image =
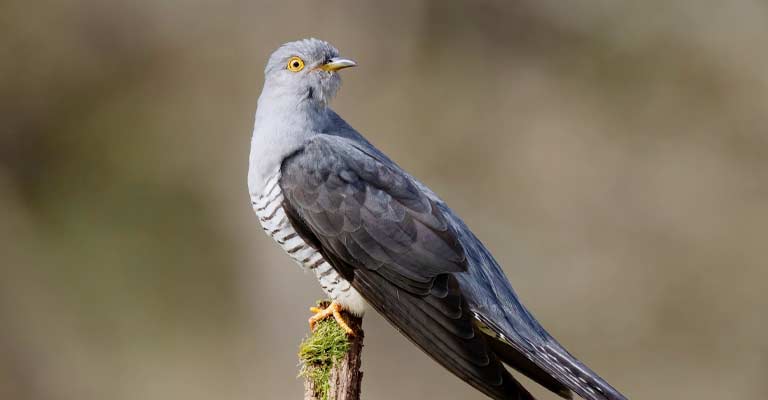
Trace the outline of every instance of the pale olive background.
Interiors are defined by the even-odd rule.
[[[0,5],[0,400],[299,399],[296,346],[307,331],[308,306],[322,296],[313,276],[302,272],[262,233],[249,205],[246,184],[250,131],[266,58],[280,43],[312,35],[330,41],[361,66],[343,72],[344,86],[333,107],[394,159],[442,195],[496,255],[521,297],[545,326],[575,354],[633,399],[763,399],[768,391],[768,253],[768,3],[756,0],[615,2],[602,0],[432,1],[113,1],[81,0],[34,2],[15,0]],[[365,317],[364,399],[482,399],[481,395],[441,369],[372,312]],[[533,385],[528,385],[543,399],[556,398]]]

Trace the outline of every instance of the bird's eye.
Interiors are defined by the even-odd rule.
[[[301,71],[304,67],[305,66],[304,62],[301,58],[297,57],[291,57],[288,62],[287,65],[287,69],[293,72],[297,72]]]

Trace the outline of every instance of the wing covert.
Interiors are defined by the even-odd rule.
[[[328,245],[340,259],[353,266],[377,273],[401,289],[417,295],[427,295],[440,274],[461,272],[467,270],[466,255],[455,233],[432,200],[421,191],[410,178],[394,166],[381,161],[340,138],[320,136],[307,142],[303,149],[285,160],[282,167],[280,183],[286,201],[299,217],[324,245]]]

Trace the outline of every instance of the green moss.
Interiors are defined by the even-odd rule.
[[[318,322],[314,333],[301,343],[298,354],[301,364],[301,369],[299,375],[312,381],[322,400],[328,400],[330,387],[329,382],[330,373],[334,364],[343,358],[349,349],[350,344],[345,331],[332,318]]]

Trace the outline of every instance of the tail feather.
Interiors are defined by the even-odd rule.
[[[566,399],[572,398],[571,391],[588,400],[626,400],[628,399],[585,365],[569,353],[551,337],[543,337],[535,343],[524,338],[511,336],[502,332],[494,323],[480,314],[475,313],[479,328],[489,338],[495,354],[504,362],[548,389]]]
[[[502,362],[511,367],[542,386],[563,398],[569,400],[573,398],[572,392],[564,385],[525,356],[509,345],[495,337],[486,335],[486,337],[493,351]]]
[[[547,355],[550,362],[554,367],[562,372],[562,375],[574,386],[568,385],[571,389],[584,398],[590,400],[627,400],[627,398],[614,388],[598,375],[564,349],[562,346],[552,340],[549,344],[542,346],[544,350],[542,353]]]

